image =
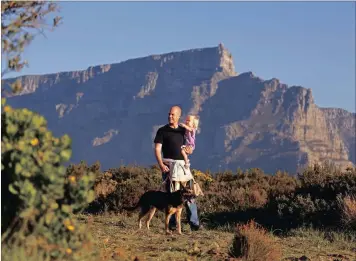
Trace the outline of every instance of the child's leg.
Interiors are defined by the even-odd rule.
[[[188,156],[184,149],[184,147],[181,151],[182,154],[184,158],[185,164],[187,166],[189,166],[189,161]]]

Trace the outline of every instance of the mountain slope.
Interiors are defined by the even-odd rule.
[[[276,79],[264,81],[250,73],[237,74],[234,69],[232,56],[222,44],[217,47],[189,50],[129,60],[121,63],[91,67],[86,70],[37,76],[26,76],[20,77],[25,87],[24,92],[17,96],[9,97],[9,103],[16,107],[27,107],[44,115],[48,120],[49,128],[57,135],[68,133],[73,139],[73,163],[84,159],[89,163],[99,160],[105,168],[114,167],[120,164],[136,163],[146,165],[155,163],[153,152],[153,140],[156,130],[167,121],[167,114],[170,106],[178,104],[183,108],[184,113],[196,113],[201,117],[200,133],[197,137],[197,148],[192,157],[193,168],[219,170],[217,169],[259,167],[270,172],[280,168],[293,172],[301,165],[328,159],[344,166],[355,162],[355,115],[339,109],[320,109],[315,104],[310,89],[282,84]],[[16,79],[7,79],[8,84]]]

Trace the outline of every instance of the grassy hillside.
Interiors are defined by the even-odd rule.
[[[83,216],[83,222],[91,222],[91,230],[96,240],[96,250],[94,255],[96,260],[135,260],[175,260],[242,260],[233,258],[230,253],[233,243],[235,227],[227,225],[216,229],[207,229],[191,232],[188,225],[184,226],[184,231],[182,236],[175,234],[171,236],[166,236],[164,232],[163,216],[153,218],[150,232],[145,229],[137,230],[136,215],[134,217],[123,214],[113,215],[100,215],[91,217]],[[307,228],[292,229],[286,236],[279,237],[273,236],[272,230],[268,232],[267,236],[275,240],[275,244],[281,248],[281,260],[298,260],[293,258],[298,258],[305,256],[313,260],[356,260],[356,235],[351,233],[326,232]],[[250,238],[251,242],[259,242],[260,238]],[[262,255],[259,260],[264,260]],[[257,249],[257,256],[259,253]]]
[[[87,233],[92,235],[92,245],[75,258],[69,254],[60,260],[213,260],[271,260],[356,260],[356,169],[340,170],[329,164],[312,166],[296,176],[280,172],[272,174],[265,174],[260,169],[239,170],[235,172],[213,173],[192,170],[206,195],[197,199],[201,221],[205,228],[198,231],[192,231],[183,219],[183,235],[166,236],[164,232],[163,213],[157,213],[153,219],[150,231],[137,229],[137,213],[128,213],[122,210],[123,206],[132,206],[144,191],[160,188],[161,180],[160,172],[157,166],[146,168],[135,166],[123,166],[102,172],[99,164],[91,166],[82,163],[68,167],[67,176],[71,179],[79,180],[89,169],[97,174],[94,189],[96,197],[83,212],[74,215],[82,225],[87,226]],[[28,249],[20,247],[16,248],[3,244],[2,260],[40,260],[39,254],[32,251],[32,259]]]

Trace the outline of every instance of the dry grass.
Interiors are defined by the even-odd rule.
[[[254,221],[250,221],[248,224],[242,225],[238,225],[237,228],[236,234],[233,241],[232,247],[230,252],[232,256],[237,257],[241,257],[245,261],[272,261],[281,260],[282,254],[281,247],[276,241],[274,237],[269,234],[266,230],[258,225]]]
[[[310,260],[314,261],[356,261],[356,234],[351,232],[338,232],[334,231],[330,232],[303,227],[291,231],[288,236],[278,239],[282,246],[283,254],[285,258],[289,257],[290,259],[285,260],[295,260],[291,257],[296,257],[307,256]]]
[[[356,228],[356,196],[354,195],[348,195],[347,197],[346,195],[343,199],[339,199],[338,202],[340,208],[342,212],[341,214],[342,216],[342,221],[344,224],[345,225],[351,228]]]
[[[181,260],[214,260],[218,261],[229,260],[242,260],[230,257],[229,253],[235,235],[233,226],[221,227],[217,230],[204,230],[192,232],[189,227],[183,223],[183,235],[174,234],[170,236],[165,235],[164,231],[163,214],[158,212],[152,220],[150,231],[137,229],[136,212],[134,215],[114,214],[97,215],[93,216],[83,215],[78,216],[79,221],[90,224],[88,232],[91,232],[95,241],[91,249],[87,251],[86,256],[77,261],[103,261],[134,260],[138,261]],[[288,236],[281,238],[271,236],[269,232],[263,230],[263,234],[272,240],[273,244],[282,246],[282,258],[273,261],[298,260],[301,256],[306,256],[312,261],[356,261],[356,233],[347,232],[327,232],[320,230],[301,228],[291,232]],[[38,255],[30,257],[23,248],[16,248],[6,249],[2,247],[1,260],[16,261],[46,261]],[[251,234],[251,228],[246,224],[245,232]],[[259,234],[255,237],[261,237],[261,231],[257,230]],[[260,259],[244,259],[248,260],[262,260]],[[69,258],[62,261],[73,260]]]
[[[150,231],[137,229],[136,212],[134,215],[114,214],[97,215],[92,217],[93,221],[92,232],[96,242],[95,253],[92,260],[99,261],[124,260],[151,260],[155,261],[164,260],[220,260],[262,260],[267,261],[272,259],[250,259],[232,258],[230,254],[231,250],[231,246],[234,241],[235,234],[233,229],[221,227],[217,230],[212,230],[190,231],[189,226],[183,223],[183,235],[174,234],[171,236],[166,236],[164,232],[163,214],[158,212],[152,220]],[[273,261],[284,260],[297,260],[295,259],[284,259],[290,257],[298,258],[302,256],[307,256],[313,261],[356,261],[356,235],[345,233],[328,233],[316,230],[303,228],[291,232],[286,238],[272,237],[271,233],[265,230],[257,230],[260,234],[255,237],[261,237],[261,233],[268,238],[266,242],[269,242],[275,246],[280,246],[281,252],[280,259],[273,259]],[[86,222],[89,216],[82,216],[82,222]],[[339,255],[339,259],[330,257]],[[248,224],[244,226],[248,229]]]
[[[136,258],[140,260],[226,260],[228,257],[228,248],[233,237],[232,233],[204,230],[196,232],[190,231],[189,225],[183,224],[183,235],[174,234],[171,236],[166,236],[164,230],[163,215],[161,213],[155,216],[151,222],[150,232],[144,228],[138,230],[136,222],[136,216],[117,215],[94,216],[94,225],[92,231],[96,241],[96,253],[93,259],[98,261],[117,260],[133,260]],[[84,217],[84,221],[88,218]]]

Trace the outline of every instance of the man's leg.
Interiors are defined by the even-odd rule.
[[[198,216],[197,207],[196,203],[194,199],[193,199],[189,202],[187,202],[187,207],[186,209],[187,213],[187,217],[189,221],[190,226],[192,230],[196,230],[199,229],[200,225],[199,219]]]
[[[188,201],[186,205],[187,217],[189,221],[190,226],[192,230],[197,230],[200,228],[200,224],[198,214],[197,207],[195,199],[191,199],[193,200]],[[192,187],[192,181],[190,181],[190,187]]]
[[[176,220],[175,215],[172,215],[169,222],[169,227],[172,231],[172,228],[176,227]],[[169,174],[169,172],[165,173],[162,173],[162,179],[163,181],[166,180],[166,179]],[[170,182],[168,182],[170,181],[166,182],[166,190],[169,194],[170,192]]]

